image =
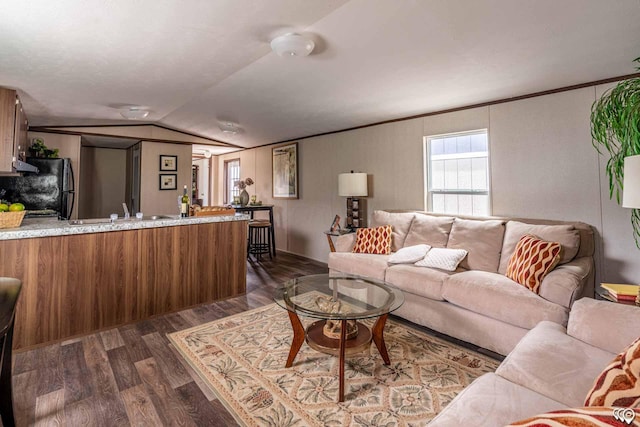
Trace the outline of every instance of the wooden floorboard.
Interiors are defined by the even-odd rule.
[[[236,421],[170,344],[166,334],[272,303],[271,295],[274,289],[288,279],[304,275],[327,273],[327,265],[280,251],[275,259],[270,260],[266,256],[262,262],[251,260],[247,262],[247,294],[236,298],[200,306],[28,351],[14,353],[13,385],[16,422],[18,426],[45,425],[93,426],[146,426],[165,425],[188,426],[236,426]]]

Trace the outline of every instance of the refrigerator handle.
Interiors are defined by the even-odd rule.
[[[68,167],[71,183],[71,185],[69,189],[68,190],[72,192],[76,191],[75,190],[75,183],[74,172],[70,161],[69,163],[69,167]]]

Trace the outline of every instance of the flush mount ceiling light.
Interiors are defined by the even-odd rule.
[[[132,120],[140,120],[145,118],[149,115],[149,111],[147,109],[140,107],[125,107],[120,110],[120,113],[124,118]]]
[[[222,132],[227,134],[234,135],[239,133],[239,128],[236,124],[229,122],[224,122],[219,124],[219,128],[223,131]]]
[[[300,56],[306,56],[310,54],[314,48],[315,44],[312,40],[296,33],[287,33],[287,34],[277,37],[271,41],[271,47],[274,52],[283,57]]]

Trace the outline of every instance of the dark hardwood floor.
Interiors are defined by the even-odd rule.
[[[199,378],[182,360],[181,356],[170,346],[166,334],[271,303],[272,290],[290,278],[310,274],[327,273],[326,264],[285,253],[279,253],[273,261],[265,257],[262,262],[248,261],[247,292],[244,296],[204,305],[28,351],[14,353],[13,389],[16,425],[113,426],[137,425],[222,426],[236,425],[235,421],[213,394],[198,386]]]
[[[15,417],[18,426],[37,425],[88,426],[153,426],[158,425],[201,426],[231,426],[236,424],[232,416],[206,387],[200,387],[201,381],[169,343],[166,334],[271,303],[272,290],[288,279],[302,275],[327,273],[327,264],[280,252],[274,260],[265,259],[259,263],[252,260],[248,262],[247,290],[246,295],[181,311],[28,351],[14,353],[13,386]]]

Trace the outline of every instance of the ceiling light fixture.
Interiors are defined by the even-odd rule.
[[[145,118],[149,115],[149,111],[144,108],[140,107],[126,107],[122,109],[121,108],[120,113],[124,118],[132,120],[140,120]]]
[[[287,34],[274,38],[270,44],[273,51],[282,57],[303,56],[309,55],[313,50],[315,45],[312,40],[297,33],[287,33]]]
[[[204,153],[204,157],[208,159],[210,159],[212,156],[212,154],[210,150],[205,150]]]
[[[239,133],[239,127],[233,123],[229,122],[224,122],[219,124],[219,128],[221,129],[223,133],[234,135],[238,133]]]

